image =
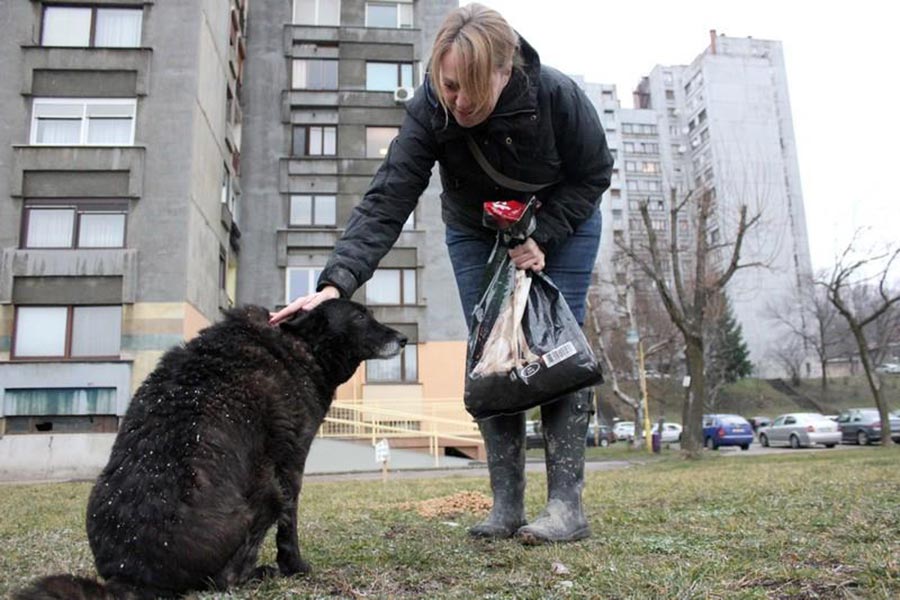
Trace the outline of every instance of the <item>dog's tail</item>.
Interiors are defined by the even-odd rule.
[[[134,588],[120,582],[111,581],[104,585],[97,581],[71,575],[53,575],[36,580],[27,587],[13,593],[12,600],[140,600],[156,598],[155,594],[145,594]]]

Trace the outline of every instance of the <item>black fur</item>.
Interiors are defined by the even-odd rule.
[[[231,310],[223,321],[206,329],[186,346],[169,350],[136,393],[122,423],[108,463],[95,484],[88,503],[87,532],[99,574],[106,580],[106,587],[82,578],[59,576],[44,578],[14,596],[19,599],[176,597],[193,590],[228,588],[274,572],[274,567],[256,567],[258,549],[268,529],[277,522],[277,569],[284,577],[309,571],[299,552],[296,527],[298,493],[309,447],[330,405],[337,386],[347,380],[364,360],[397,355],[407,339],[376,321],[364,307],[347,300],[331,300],[276,327],[267,325],[268,311],[257,306]]]

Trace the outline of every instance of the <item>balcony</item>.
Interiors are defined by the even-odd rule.
[[[118,147],[96,146],[13,146],[13,162],[10,194],[14,197],[54,197],[67,196],[140,198],[143,192],[145,148],[138,146]],[[106,178],[100,177],[100,173],[107,174]],[[48,175],[42,179],[41,174]]]

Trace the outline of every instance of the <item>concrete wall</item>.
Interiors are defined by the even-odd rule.
[[[61,434],[56,435],[11,435],[0,437],[0,481],[26,481],[84,479],[94,479],[107,463],[116,434]]]

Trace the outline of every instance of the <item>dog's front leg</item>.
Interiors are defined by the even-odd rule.
[[[300,573],[308,573],[310,569],[308,563],[301,558],[298,541],[297,526],[298,496],[299,498],[300,485],[298,477],[286,477],[284,488],[285,502],[278,520],[276,537],[277,555],[277,563],[282,576],[291,576]]]

